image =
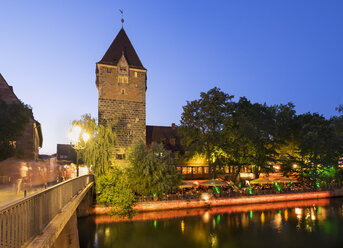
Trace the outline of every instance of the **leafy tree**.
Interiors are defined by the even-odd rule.
[[[127,171],[122,168],[117,168],[115,167],[108,170],[108,172],[98,176],[96,180],[97,191],[101,192],[97,198],[99,203],[111,208],[111,214],[122,216],[132,216],[134,213],[132,207],[135,202],[135,198],[133,192],[130,187],[129,177],[128,179]]]
[[[91,138],[86,143],[81,139],[81,144],[79,144],[85,148],[82,150],[83,159],[85,163],[92,166],[93,172],[98,176],[107,173],[112,165],[114,153],[116,138],[115,134],[113,130],[113,123],[107,122],[106,126],[101,125],[97,125],[95,120],[90,115],[86,114],[87,115],[83,115],[81,120],[73,122],[73,125],[79,125],[89,134]]]
[[[29,121],[30,117],[32,116],[32,112],[30,107],[22,103],[14,104],[7,104],[2,100],[0,98],[0,117],[1,115],[0,122],[0,161],[15,155],[20,156],[20,152],[12,145],[10,145],[10,142],[15,140],[23,134],[25,127]]]
[[[251,165],[255,165],[253,168],[257,178],[261,172],[268,173],[273,171],[272,163],[275,162],[276,150],[276,142],[274,138],[275,134],[275,113],[273,108],[269,107],[265,104],[261,104],[255,103],[253,104],[244,97],[241,97],[239,101],[236,105],[235,111],[233,115],[234,127],[239,135],[238,138],[245,143],[240,142],[240,144],[244,153],[240,153],[241,158],[239,159]]]
[[[223,137],[222,133],[226,117],[231,114],[232,104],[231,99],[234,97],[223,92],[219,88],[215,87],[207,92],[201,92],[200,99],[189,102],[183,107],[183,112],[181,118],[181,124],[178,130],[179,134],[182,138],[187,150],[191,153],[188,155],[192,156],[197,153],[200,154],[204,154],[209,164],[210,172],[210,176],[215,177],[215,171],[217,157],[215,157],[216,151],[221,145],[223,141]]]
[[[130,181],[134,192],[141,195],[148,195],[161,196],[165,193],[171,192],[174,189],[180,184],[181,177],[175,166],[175,161],[170,151],[165,150],[162,144],[152,143],[149,150],[143,142],[138,142],[133,148],[129,156],[129,160],[131,165],[130,170]]]
[[[338,168],[338,161],[342,154],[343,153],[342,136],[337,135],[337,132],[334,119],[327,120],[322,116],[316,113],[312,114],[308,113],[297,116],[298,131],[296,133],[296,138],[299,145],[299,159],[295,162],[301,167],[299,171],[299,179],[308,183],[314,185],[319,181],[324,181],[328,182],[329,178],[333,178],[332,175],[338,176],[338,174],[331,173]],[[325,179],[326,176],[328,180]]]

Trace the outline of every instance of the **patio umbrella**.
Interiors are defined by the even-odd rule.
[[[273,184],[274,182],[268,179],[264,178],[257,178],[259,179],[255,179],[251,181],[250,180],[250,184]]]
[[[183,181],[181,185],[179,185],[179,188],[191,188],[197,185],[191,182]]]
[[[225,186],[229,185],[225,182],[219,180],[211,179],[213,180],[209,180],[201,183],[198,185],[205,186],[218,186],[216,187]]]
[[[276,182],[281,183],[297,183],[298,181],[296,179],[285,177],[281,178],[278,179],[274,181]]]

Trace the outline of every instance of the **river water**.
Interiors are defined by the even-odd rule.
[[[99,248],[116,247],[125,248],[154,247],[158,248],[167,247],[175,248],[190,247],[200,248],[205,247],[271,247],[276,248],[287,247],[343,247],[343,198],[336,199],[327,199],[289,202],[266,204],[260,204],[203,209],[181,210],[164,212],[146,213],[137,215],[131,220],[125,220],[107,216],[92,216],[78,220],[80,247],[95,247]]]

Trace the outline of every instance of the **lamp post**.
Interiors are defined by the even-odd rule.
[[[69,131],[68,136],[70,143],[72,146],[76,151],[76,155],[77,155],[76,159],[77,177],[79,176],[79,151],[85,149],[87,141],[89,140],[90,136],[89,134],[78,125],[73,125],[72,129]]]

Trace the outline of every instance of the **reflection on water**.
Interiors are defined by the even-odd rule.
[[[101,216],[79,219],[80,247],[214,247],[343,247],[343,199],[330,200],[320,200],[297,202],[290,202],[281,204],[271,204],[228,207],[208,209],[199,209],[141,214],[132,221],[116,219],[108,216]]]

